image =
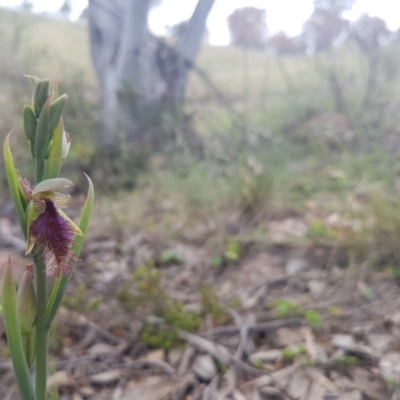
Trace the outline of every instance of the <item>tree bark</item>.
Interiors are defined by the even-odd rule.
[[[206,24],[206,20],[215,0],[199,0],[192,16],[189,22],[187,29],[178,49],[182,58],[184,61],[184,68],[177,80],[175,90],[175,97],[181,104],[184,98],[188,79],[189,70],[195,62],[196,59],[199,52],[203,36],[204,29]]]

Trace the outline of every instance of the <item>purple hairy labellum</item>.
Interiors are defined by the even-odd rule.
[[[39,250],[43,252],[46,262],[47,268],[51,270],[55,268],[57,275],[61,274],[69,274],[71,265],[74,261],[74,254],[71,249],[71,245],[74,239],[75,235],[67,221],[59,214],[54,204],[51,200],[45,200],[45,209],[31,225],[30,234],[32,235]]]
[[[60,178],[56,178],[41,182],[32,192],[32,200],[28,216],[28,236],[27,249],[26,253],[29,253],[35,245],[38,251],[43,255],[48,273],[54,273],[58,276],[62,274],[68,275],[76,261],[76,258],[71,248],[73,242],[76,235],[83,235],[80,230],[64,213],[62,209],[68,207],[70,200],[70,196],[53,191],[64,186],[71,186],[73,183],[68,180]]]

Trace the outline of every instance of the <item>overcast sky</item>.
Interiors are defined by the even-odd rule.
[[[312,14],[313,0],[216,0],[208,19],[207,24],[210,34],[210,43],[217,45],[225,45],[229,43],[229,35],[226,22],[227,16],[231,14],[234,9],[247,6],[267,9],[267,24],[271,34],[283,30],[290,35],[296,35],[300,33],[303,22]],[[160,6],[155,8],[150,15],[149,22],[152,32],[162,34],[167,27],[189,18],[195,6],[197,0],[163,0]],[[345,14],[345,18],[355,19],[363,13],[381,17],[386,21],[390,29],[394,30],[400,27],[400,2],[396,0],[357,0],[356,4],[351,12]],[[64,0],[33,0],[37,12],[58,10],[62,4]],[[76,18],[87,4],[86,0],[72,0],[73,8],[73,17]],[[21,0],[0,0],[0,5],[12,7],[21,3]]]

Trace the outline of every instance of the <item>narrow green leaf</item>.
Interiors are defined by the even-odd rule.
[[[30,373],[24,351],[17,310],[15,285],[12,274],[10,257],[4,272],[2,287],[2,298],[3,316],[6,329],[8,342],[14,367],[16,377],[22,400],[36,400],[33,385],[31,380]]]
[[[89,224],[94,204],[94,188],[91,179],[85,174],[89,185],[87,197],[82,212],[80,220],[78,225],[84,235],[80,236],[76,236],[72,247],[77,259],[79,256],[82,248]],[[60,305],[70,279],[69,275],[61,275],[56,281],[53,287],[47,307],[48,326],[50,326],[55,316],[59,306]]]
[[[34,142],[35,140],[35,136],[37,124],[37,120],[33,110],[32,109],[29,105],[25,105],[24,108],[23,115],[24,127],[24,131],[26,136],[29,141]]]
[[[16,210],[22,231],[26,237],[27,228],[26,209],[26,203],[22,202],[23,193],[19,181],[17,172],[15,168],[13,157],[11,152],[9,142],[10,136],[12,132],[10,132],[7,136],[5,140],[3,149],[4,153],[4,159],[7,178],[9,187],[11,194]]]

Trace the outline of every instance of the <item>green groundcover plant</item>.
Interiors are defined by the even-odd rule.
[[[22,400],[46,400],[48,341],[50,327],[66,290],[70,276],[77,263],[89,223],[93,206],[94,194],[92,182],[88,176],[88,193],[78,226],[63,211],[71,202],[71,196],[60,191],[74,185],[70,180],[60,177],[61,166],[69,151],[71,139],[64,129],[62,113],[67,100],[67,95],[58,96],[57,85],[46,79],[40,80],[33,76],[28,76],[33,90],[31,105],[25,105],[23,115],[25,136],[29,142],[34,174],[34,186],[15,168],[13,156],[10,147],[11,131],[7,136],[4,143],[4,161],[9,188],[23,234],[26,240],[26,254],[32,255],[33,263],[27,266],[17,292],[12,273],[12,259],[9,258],[3,277],[1,302],[7,337],[16,377]],[[50,288],[50,282],[55,282]]]

